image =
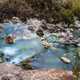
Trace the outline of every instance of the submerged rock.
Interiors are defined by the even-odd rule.
[[[0,33],[3,32],[4,26],[3,28],[3,24],[0,24]]]
[[[31,18],[33,19],[29,19],[27,22],[27,24],[33,26],[34,31],[37,31],[40,27],[42,24],[43,23],[39,20],[35,18]]]

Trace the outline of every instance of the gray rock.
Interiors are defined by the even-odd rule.
[[[20,23],[21,22],[19,18],[17,17],[12,17],[12,21],[11,19],[12,23],[17,24],[15,23]]]
[[[3,32],[4,27],[3,24],[0,24],[0,33]]]

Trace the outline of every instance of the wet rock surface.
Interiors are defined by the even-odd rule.
[[[56,70],[52,69],[48,70],[49,69],[35,70],[26,70],[26,71],[17,66],[10,64],[0,64],[0,80],[72,80],[72,72],[70,71]]]

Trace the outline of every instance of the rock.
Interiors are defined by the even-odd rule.
[[[43,39],[42,44],[44,47],[45,48],[50,48],[52,46],[46,41],[44,40]]]
[[[36,34],[41,37],[43,37],[44,34],[42,30],[40,29],[36,31]]]
[[[8,36],[5,38],[5,42],[8,44],[13,44],[14,42],[14,38],[10,36]]]
[[[0,24],[0,33],[3,32],[4,27],[3,24]]]
[[[79,47],[80,47],[80,43],[76,45],[78,46]]]
[[[79,20],[75,20],[75,27],[80,28],[80,21]]]
[[[29,30],[33,32],[34,32],[34,30],[33,26],[29,26],[28,29]]]
[[[39,20],[35,18],[32,18],[28,20],[27,23],[29,25],[34,27],[32,28],[36,31],[39,29],[42,24],[43,23]]]
[[[15,24],[21,22],[19,18],[17,17],[12,17],[12,21],[11,19],[12,23],[14,23]]]
[[[47,23],[45,20],[42,20],[42,23],[40,27],[44,30],[48,30]]]
[[[67,37],[67,33],[63,32],[60,33],[61,37]]]
[[[66,57],[61,57],[60,60],[65,63],[68,64],[72,62]]]
[[[45,25],[41,25],[41,28],[44,30],[48,30],[47,26]]]
[[[73,80],[72,76],[72,72],[70,71],[59,70],[53,69],[47,69],[33,70],[24,70],[22,69],[18,66],[17,66],[10,64],[0,64],[0,80]]]
[[[56,25],[47,23],[47,27],[49,32],[51,33],[56,32],[57,29],[55,28],[57,28]]]
[[[32,70],[32,64],[31,66],[32,60],[31,59],[27,59],[29,60],[22,61],[20,64],[21,67],[26,70],[30,70],[28,69]]]

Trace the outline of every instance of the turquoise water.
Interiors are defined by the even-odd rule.
[[[39,54],[32,59],[33,61],[33,63],[32,64],[34,69],[37,68],[51,68],[62,69],[66,69],[71,70],[73,67],[74,61],[74,57],[75,51],[74,53],[75,49],[74,46],[67,46],[65,49],[65,46],[59,44],[56,46],[56,50],[54,50],[48,49],[47,52]],[[66,64],[61,61],[59,57],[64,56],[66,53],[66,57],[70,59],[71,61],[71,63],[70,64]]]
[[[32,63],[32,67],[33,69],[38,68],[36,69],[43,68],[51,68],[62,69],[66,69],[71,70],[73,66],[72,65],[74,61],[74,50],[75,50],[74,46],[66,46],[55,41],[59,40],[54,36],[52,36],[48,37],[48,41],[51,43],[53,43],[53,45],[56,49],[57,50],[53,50],[49,48],[50,49],[45,49],[41,43],[40,39],[38,37],[35,33],[30,32],[27,28],[28,25],[26,23],[26,29],[24,26],[25,24],[19,23],[21,24],[16,25],[18,24],[15,25],[11,23],[4,23],[4,31],[5,32],[1,33],[0,42],[0,51],[3,55],[4,53],[3,59],[5,63],[15,64],[19,64],[21,61],[26,60],[30,58],[31,58],[32,62],[31,65]],[[12,35],[10,34],[15,35],[15,37],[20,37],[14,42],[16,43],[10,44],[6,44],[4,38],[2,38],[8,35]],[[71,63],[70,64],[66,64],[61,61],[60,58],[60,57],[65,55],[66,53],[66,55],[71,61]],[[26,34],[27,39],[24,39],[23,36]],[[27,32],[25,33],[24,33],[25,31]],[[28,35],[29,35],[30,35],[29,37]],[[29,38],[28,40],[28,36]],[[26,33],[27,33],[29,33],[27,34]],[[33,56],[35,57],[32,57]]]

